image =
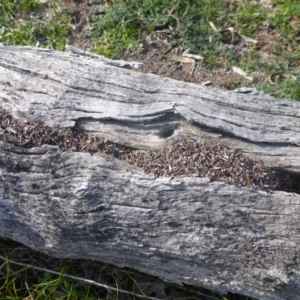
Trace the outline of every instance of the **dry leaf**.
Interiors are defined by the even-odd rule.
[[[216,27],[213,22],[209,22],[210,27],[216,32],[218,32],[218,31]]]
[[[183,63],[194,63],[195,60],[191,58],[187,57],[172,55],[171,58],[174,62],[175,61]]]
[[[253,78],[249,76],[247,76],[247,73],[240,68],[238,67],[233,66],[232,69],[234,72],[238,74],[251,81],[253,80]]]
[[[190,50],[188,49],[184,51],[182,55],[182,56],[192,58],[196,60],[202,60],[205,58],[199,55],[191,54],[189,52]]]
[[[282,73],[280,72],[275,72],[271,74],[268,78],[268,82],[272,85],[276,85],[276,79],[281,79],[285,77],[286,76]]]

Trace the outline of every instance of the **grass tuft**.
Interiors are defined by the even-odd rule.
[[[70,26],[70,16],[62,10],[62,7],[55,1],[49,1],[46,7],[42,3],[35,0],[3,0],[0,4],[0,42],[5,42],[11,44],[40,46],[53,48],[59,50],[64,50],[68,40],[67,38]]]

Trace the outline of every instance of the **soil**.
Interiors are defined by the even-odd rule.
[[[233,72],[231,66],[226,64],[226,61],[222,62],[222,68],[210,70],[201,66],[201,62],[196,62],[194,66],[193,63],[184,63],[172,60],[173,56],[180,58],[184,51],[180,46],[174,47],[170,46],[159,39],[158,39],[149,44],[144,41],[143,48],[137,51],[129,53],[125,53],[123,57],[126,60],[138,61],[144,63],[144,68],[140,69],[140,72],[147,73],[151,73],[170,78],[182,81],[200,84],[209,84],[213,87],[229,90],[233,90],[239,85],[247,86],[250,82],[243,77]]]
[[[118,57],[119,59],[130,60],[144,63],[144,68],[135,71],[146,73],[151,73],[177,80],[199,84],[208,82],[214,87],[228,90],[232,90],[239,86],[249,86],[250,81],[244,77],[234,72],[227,61],[219,59],[214,62],[217,66],[213,69],[209,69],[202,66],[201,61],[196,61],[195,66],[191,63],[182,63],[172,60],[172,56],[176,56],[181,57],[185,49],[179,45],[171,46],[172,34],[168,35],[162,31],[157,31],[151,42],[146,36],[141,47],[137,50],[127,49]],[[70,45],[83,49],[88,47],[90,43],[89,39],[84,35],[88,27],[91,16],[105,10],[105,0],[101,5],[92,3],[94,1],[74,0],[64,0],[65,4],[73,9],[73,31],[70,37]],[[241,39],[233,44],[227,39],[225,34],[223,41],[236,57],[240,56],[244,48],[253,46]],[[259,80],[264,80],[265,76],[257,72],[254,76],[253,82]]]

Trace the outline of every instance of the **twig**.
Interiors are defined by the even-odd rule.
[[[101,55],[94,54],[72,46],[68,45],[66,47],[66,52],[71,53],[82,56],[88,57],[101,61],[102,63],[118,67],[123,67],[130,66],[133,68],[138,69],[143,68],[144,64],[140,62],[136,62],[132,61],[133,62],[129,62],[122,60],[113,60]]]
[[[64,277],[83,282],[89,284],[115,291],[127,294],[145,299],[154,300],[159,300],[159,298],[153,297],[149,297],[144,295],[138,294],[128,291],[121,289],[116,288],[103,284],[97,282],[93,280],[87,279],[72,275],[58,272],[48,269],[31,265],[23,263],[18,262],[10,259],[8,259],[0,255],[0,258],[5,261],[7,261],[7,260],[12,264],[31,268],[35,270],[41,271],[60,276],[64,276]]]
[[[7,261],[12,264],[17,265],[24,267],[32,268],[32,269],[45,272],[56,275],[61,276],[86,283],[89,284],[100,287],[106,288],[106,289],[115,291],[142,298],[144,299],[155,300],[161,300],[161,299],[154,297],[149,297],[144,295],[131,292],[121,289],[116,288],[103,284],[97,282],[93,280],[87,279],[72,275],[58,272],[48,269],[31,265],[23,263],[18,262],[4,257],[4,256],[0,255],[0,259],[4,260],[2,261]],[[218,300],[220,299],[213,296],[207,295],[198,291],[194,291],[198,294],[214,300]]]

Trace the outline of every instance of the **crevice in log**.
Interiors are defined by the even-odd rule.
[[[273,143],[275,142],[254,142],[246,138],[240,137],[242,136],[237,136],[232,133],[225,130],[221,130],[220,128],[215,128],[211,126],[207,126],[203,124],[200,124],[196,122],[191,122],[192,126],[196,128],[200,129],[201,131],[206,133],[219,135],[224,139],[238,140],[242,142],[248,143],[251,142],[253,146],[254,145],[261,147],[271,147],[275,148],[286,147],[291,147],[298,148],[297,144],[293,143],[279,142]],[[279,170],[283,172],[284,173],[291,173],[297,175],[297,173],[284,171],[283,169],[277,168]],[[238,127],[238,124],[234,124],[237,125]]]
[[[167,176],[173,177],[182,175],[196,177],[208,177],[213,181],[219,181],[263,191],[270,192],[278,190],[300,194],[300,176],[270,169],[266,167],[261,163],[256,162],[244,155],[237,149],[231,149],[221,144],[205,143],[189,139],[177,143],[168,148],[157,151],[143,151],[122,146],[78,130],[74,128],[70,129],[45,126],[40,122],[36,121],[28,121],[24,123],[14,119],[7,111],[0,112],[0,123],[3,130],[3,140],[20,148],[40,147],[44,144],[48,144],[57,146],[64,151],[77,151],[93,153],[103,153],[108,154],[144,169],[145,173],[153,173],[156,177]],[[176,124],[169,124],[158,133],[161,138],[166,138],[172,135],[176,128]]]
[[[145,121],[144,117],[143,120],[130,121],[130,123],[125,121],[121,121],[118,119],[109,118],[105,119],[101,118],[95,118],[89,117],[78,118],[75,120],[75,124],[73,128],[81,131],[85,131],[85,126],[87,123],[95,125],[101,123],[105,125],[111,125],[125,127],[132,129],[138,130],[143,133],[138,134],[144,134],[150,131],[157,131],[157,136],[162,137],[161,135],[164,134],[164,130],[171,127],[174,131],[179,127],[183,119],[182,117],[171,112],[167,112],[160,115],[149,115]]]

